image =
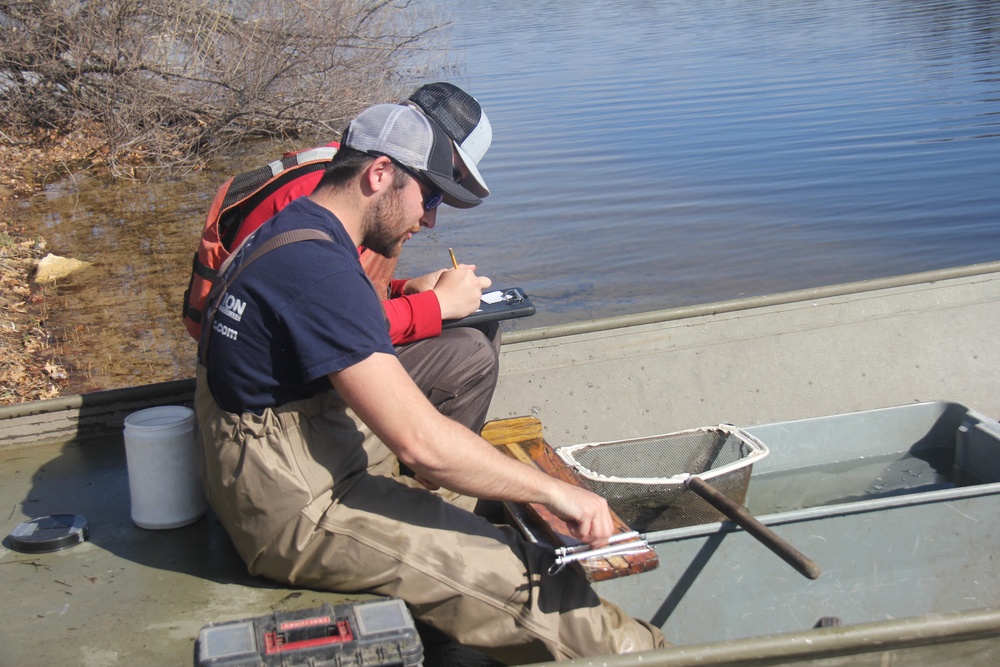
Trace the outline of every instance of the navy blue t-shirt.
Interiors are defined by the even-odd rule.
[[[331,388],[327,375],[358,363],[376,352],[394,353],[382,306],[359,261],[357,249],[338,219],[329,211],[303,196],[289,204],[275,217],[260,227],[242,248],[228,270],[228,277],[268,238],[293,229],[310,228],[326,232],[335,241],[309,240],[286,244],[258,258],[242,272],[224,296],[210,331],[208,369],[209,385],[217,402],[225,411],[262,413],[264,409],[309,397]]]

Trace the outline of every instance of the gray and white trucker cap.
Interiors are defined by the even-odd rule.
[[[368,108],[351,121],[344,133],[343,146],[373,155],[387,156],[426,181],[429,186],[441,191],[444,195],[444,203],[457,208],[470,208],[481,204],[481,199],[454,180],[454,170],[451,141],[443,129],[426,115],[413,107],[395,104],[380,104]]]
[[[476,99],[458,87],[446,82],[437,82],[424,85],[415,91],[405,103],[416,105],[433,120],[438,123],[455,143],[456,151],[469,174],[461,182],[464,187],[480,197],[487,197],[490,193],[477,166],[491,145],[492,139],[492,128],[485,112]]]

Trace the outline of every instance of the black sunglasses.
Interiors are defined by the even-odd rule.
[[[429,190],[429,194],[422,194],[424,211],[430,211],[435,209],[440,206],[443,201],[444,193],[428,182],[412,169],[401,163],[393,157],[386,155],[394,165],[405,172]]]
[[[443,201],[444,193],[440,191],[436,191],[423,196],[423,206],[426,212],[438,208]]]

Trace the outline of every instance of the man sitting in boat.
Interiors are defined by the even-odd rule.
[[[361,244],[391,258],[420,227],[433,224],[438,204],[474,206],[481,200],[453,179],[452,145],[443,130],[420,111],[403,105],[377,105],[361,113],[345,130],[343,145],[313,195],[294,201],[255,233],[224,273],[223,293],[213,297],[200,347],[196,408],[203,443],[206,494],[251,573],[297,586],[343,592],[367,592],[402,598],[416,617],[461,642],[505,662],[525,662],[647,650],[663,645],[662,633],[603,600],[570,569],[549,577],[552,556],[508,527],[495,525],[467,510],[476,498],[541,504],[566,521],[577,538],[596,547],[604,544],[614,529],[605,499],[502,455],[472,431],[440,414],[419,390],[397,358],[385,326],[383,310],[362,269],[356,249]],[[439,486],[457,495],[449,501],[429,489]],[[417,473],[417,478],[397,474],[401,462]]]
[[[362,264],[382,298],[391,337],[400,361],[427,397],[445,414],[477,432],[482,428],[499,374],[500,327],[497,321],[477,328],[466,326],[443,330],[443,320],[463,318],[480,307],[480,281],[470,280],[467,272],[440,270],[413,279],[395,279],[396,257],[388,258],[362,246],[360,251]],[[321,147],[284,156],[270,164],[232,177],[217,192],[208,216],[187,289],[183,311],[185,325],[195,340],[200,338],[202,314],[213,276],[230,252],[261,225],[298,197],[310,194],[318,184],[324,169],[340,146],[336,141]],[[492,126],[477,99],[450,83],[438,82],[422,85],[402,103],[419,108],[442,128],[452,141],[456,174],[460,174],[460,183],[480,198],[490,194],[477,166],[492,142]],[[476,269],[471,264],[461,268]]]

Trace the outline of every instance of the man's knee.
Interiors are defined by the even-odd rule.
[[[496,343],[480,330],[467,327],[457,327],[444,330],[440,336],[419,341],[397,348],[397,354],[402,364],[417,383],[426,389],[433,386],[457,388],[478,377],[499,373],[499,352]]]
[[[493,338],[479,329],[464,327],[457,327],[442,331],[441,336],[423,340],[397,348],[397,354],[403,366],[422,392],[440,412],[477,432],[485,419],[499,376],[498,330]]]
[[[461,357],[470,371],[478,371],[481,375],[497,374],[499,370],[499,354],[492,341],[482,332],[477,329],[469,328],[463,328],[461,336],[458,341]]]

